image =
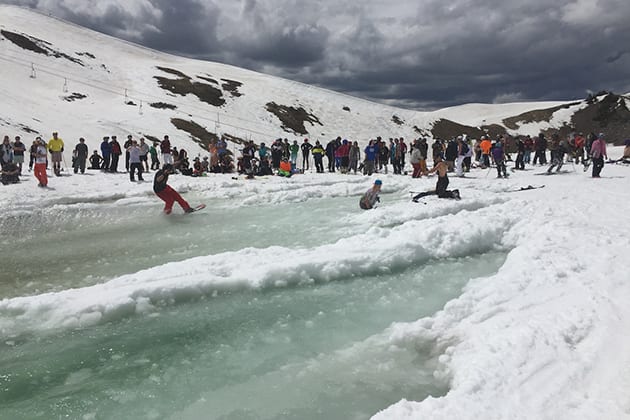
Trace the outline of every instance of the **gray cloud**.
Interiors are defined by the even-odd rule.
[[[624,20],[630,15],[630,3],[625,0],[531,0],[525,3],[518,0],[453,0],[446,2],[439,0],[403,0],[394,3],[384,0],[366,0],[359,2],[339,2],[332,0],[245,0],[241,1],[161,0],[0,0],[42,10],[85,26],[157,49],[231,64],[304,82],[387,103],[410,107],[441,107],[469,101],[489,102],[513,99],[528,100],[569,100],[585,96],[585,92],[606,89],[624,92],[630,91],[626,70],[630,65],[630,57],[626,46],[630,44],[630,28]]]

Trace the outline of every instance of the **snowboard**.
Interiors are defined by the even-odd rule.
[[[204,204],[200,204],[194,207],[192,207],[193,211],[190,213],[196,212],[205,208],[207,206]]]

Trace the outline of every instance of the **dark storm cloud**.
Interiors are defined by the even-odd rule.
[[[486,102],[510,100],[567,100],[584,97],[587,91],[614,90],[624,93],[630,91],[627,70],[630,66],[630,27],[625,20],[630,14],[630,2],[623,0],[530,0],[526,2],[514,0],[422,0],[340,2],[332,0],[245,0],[241,1],[163,0],[40,0],[0,1],[6,3],[19,4],[43,10],[85,26],[157,49],[236,65],[384,102],[414,107],[441,107],[469,101]]]

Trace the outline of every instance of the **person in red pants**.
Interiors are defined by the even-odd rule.
[[[195,210],[183,199],[179,193],[178,193],[167,184],[169,175],[174,173],[173,165],[169,164],[165,164],[163,168],[155,173],[153,189],[157,196],[165,202],[164,213],[169,214],[172,212],[172,208],[175,201],[182,207],[185,213],[190,213]]]
[[[40,136],[36,138],[37,145],[35,157],[34,172],[35,177],[37,178],[39,182],[38,187],[47,187],[48,181],[46,169],[47,163],[47,151],[43,141]]]

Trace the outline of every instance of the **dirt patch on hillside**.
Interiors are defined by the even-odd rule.
[[[225,91],[229,92],[232,97],[239,97],[243,95],[243,94],[238,91],[239,87],[241,87],[242,83],[237,81],[226,79],[220,79],[224,82],[221,86]]]
[[[165,109],[174,110],[178,107],[177,106],[163,102],[153,102],[155,103],[150,103],[149,106],[159,109]]]
[[[177,76],[181,78],[186,78],[190,79],[190,77],[183,73],[177,70],[166,67],[158,66],[156,66],[157,68],[158,69],[166,73],[168,73]]]
[[[398,115],[393,115],[392,117],[392,121],[396,124],[400,126],[404,124],[404,121],[397,116]]]
[[[506,134],[506,129],[502,126],[494,124],[482,126],[483,127],[474,127],[461,124],[445,119],[440,119],[434,123],[430,131],[433,138],[438,138],[448,140],[463,134],[467,134],[469,138],[479,139],[483,135],[487,135],[492,139],[499,135],[502,135]]]
[[[274,102],[270,102],[266,104],[266,110],[276,116],[282,123],[282,127],[285,131],[297,134],[304,135],[308,134],[308,131],[303,124],[308,121],[312,125],[318,124],[323,126],[319,120],[315,115],[309,113],[302,107],[297,108],[283,105],[279,105]]]
[[[26,35],[4,30],[0,30],[0,34],[19,47],[23,49],[48,56],[52,56],[58,58],[63,58],[80,65],[84,66],[82,61],[59,51],[53,49],[48,46],[53,44],[51,44],[46,41]]]
[[[185,96],[189,94],[197,96],[201,101],[217,107],[224,105],[226,100],[223,97],[223,92],[219,89],[208,84],[194,81],[188,76],[183,73],[173,69],[162,67],[157,67],[162,71],[178,76],[178,79],[171,79],[159,76],[154,76],[160,87],[174,94]]]
[[[502,121],[506,127],[512,130],[518,130],[521,125],[529,123],[548,122],[552,119],[554,113],[561,109],[566,109],[572,106],[578,105],[582,102],[574,102],[550,108],[530,111],[516,116],[507,118]]]
[[[590,104],[585,108],[576,112],[572,118],[572,127],[566,127],[566,133],[561,134],[567,134],[571,131],[582,132],[586,135],[590,132],[598,133],[603,132],[607,141],[616,145],[622,145],[625,139],[630,138],[630,111],[628,108],[624,97],[610,93],[600,100],[595,98],[590,100]]]
[[[76,55],[82,56],[86,56],[92,59],[96,59],[96,57],[92,54],[88,52],[76,52]]]
[[[191,120],[185,120],[172,117],[171,122],[177,129],[184,131],[190,135],[193,141],[194,141],[203,149],[207,151],[210,144],[215,144],[219,139],[218,134],[210,132],[204,127]],[[247,143],[247,140],[228,134],[223,133],[223,138],[227,141],[237,144],[243,145]],[[228,153],[232,154],[232,153],[228,148]]]
[[[212,78],[208,77],[201,76],[197,76],[198,78],[214,84],[217,85],[219,85],[218,81]]]
[[[200,145],[200,147],[207,151],[210,144],[215,144],[218,140],[218,136],[214,133],[210,132],[200,125],[191,120],[185,120],[177,118],[171,118],[171,123],[178,129],[187,132],[191,137],[193,141]]]
[[[87,98],[87,95],[82,94],[77,92],[73,92],[72,94],[64,97],[63,98],[65,101],[72,102],[76,100],[79,100]]]

